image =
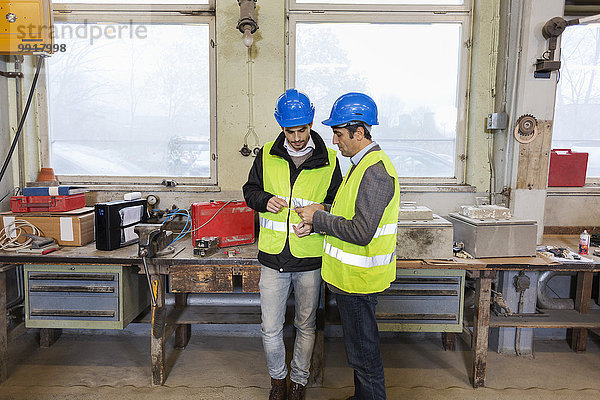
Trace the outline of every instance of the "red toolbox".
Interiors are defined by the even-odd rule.
[[[69,211],[85,207],[85,193],[79,193],[81,194],[50,196],[12,196],[10,201],[11,211],[15,213],[32,212],[58,212]]]
[[[548,186],[571,187],[580,187],[585,185],[588,156],[588,153],[577,152],[573,152],[569,149],[551,149],[548,182]]]
[[[209,202],[200,202],[191,204],[192,227],[193,231],[192,238],[192,243],[195,244],[197,239],[214,236],[219,237],[219,247],[233,246],[252,243],[255,241],[254,210],[248,207],[245,201],[233,201],[229,202],[219,201],[211,201]]]

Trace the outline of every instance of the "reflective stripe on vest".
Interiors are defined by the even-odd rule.
[[[388,235],[396,234],[398,225],[397,223],[391,223],[393,224],[388,224],[381,227],[378,227],[375,234],[374,234],[373,238],[377,238],[381,236]]]
[[[318,204],[318,202],[313,201],[296,197],[294,197],[293,199],[292,197],[291,206],[292,208],[299,207],[304,207],[313,204]]]
[[[283,232],[287,232],[286,227],[287,224],[284,222],[275,221],[267,219],[261,216],[260,218],[259,216],[260,227],[263,228],[275,231]]]
[[[368,268],[386,265],[393,261],[395,253],[374,256],[370,257],[353,254],[345,252],[341,249],[337,248],[326,242],[324,244],[324,252],[334,258],[345,264],[351,265],[364,268]]]

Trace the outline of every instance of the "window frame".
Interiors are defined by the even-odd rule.
[[[562,190],[568,189],[571,191],[580,192],[584,192],[593,188],[600,186],[600,176],[588,177],[586,173],[585,186],[581,187],[569,187]],[[558,53],[557,51],[558,60],[562,61],[562,40],[564,33],[559,38],[558,47],[557,45]],[[554,103],[553,118],[553,124],[556,114],[556,102],[558,98],[558,89],[559,81],[557,81],[557,85],[555,93]],[[548,187],[548,191],[560,193],[562,188],[556,187]],[[563,17],[567,20],[573,19],[579,16],[570,16],[566,15]],[[552,141],[551,142],[551,148],[553,148]],[[588,162],[589,164],[589,157]]]
[[[468,94],[471,53],[471,46],[466,45],[471,39],[472,12],[470,8],[472,0],[465,0],[465,4],[461,6],[446,6],[442,7],[420,6],[420,11],[414,6],[360,5],[346,5],[332,9],[332,5],[318,4],[321,8],[317,8],[317,4],[297,4],[295,0],[289,0],[287,38],[286,44],[287,62],[286,74],[287,87],[295,87],[296,49],[296,27],[298,23],[360,23],[461,23],[461,32],[457,91],[456,98],[458,110],[454,177],[399,177],[401,184],[464,184],[466,177],[466,158],[468,111]],[[305,6],[311,6],[312,10],[306,10]]]
[[[156,189],[166,186],[162,183],[164,180],[175,181],[178,189],[191,188],[202,186],[214,186],[218,184],[217,147],[216,84],[216,41],[215,0],[209,0],[209,4],[187,5],[160,5],[148,4],[142,5],[114,4],[97,4],[65,3],[53,5],[53,12],[54,22],[66,22],[77,23],[86,20],[91,22],[108,23],[127,23],[131,21],[138,23],[167,24],[207,24],[209,31],[208,43],[209,49],[209,63],[210,131],[209,135],[210,149],[210,177],[178,176],[165,175],[159,176],[112,176],[90,175],[57,175],[57,179],[63,183],[105,186],[128,186],[145,187]],[[49,115],[45,116],[47,129],[43,129],[40,135],[43,150],[42,159],[50,161],[50,139],[49,134],[50,126]],[[41,82],[42,101],[41,108],[45,113],[49,114],[49,97],[47,93],[48,79],[46,75]]]

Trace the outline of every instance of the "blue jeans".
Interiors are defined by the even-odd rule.
[[[296,335],[291,366],[291,380],[302,385],[307,385],[311,358],[314,345],[316,320],[316,310],[318,305],[321,282],[320,269],[304,272],[281,273],[263,265],[259,284],[262,320],[262,338],[270,376],[274,379],[285,379],[288,372],[285,359],[286,353],[283,338],[283,327],[285,319],[286,303],[292,288],[294,289],[295,309],[294,325],[296,329]]]
[[[375,309],[377,302],[377,294],[361,295],[346,295],[336,293],[336,300],[341,319],[348,363],[354,370],[354,383],[355,387],[354,400],[386,400],[386,395],[384,371],[380,350],[379,332],[375,317]]]

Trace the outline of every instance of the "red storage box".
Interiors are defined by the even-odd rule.
[[[10,201],[11,211],[16,213],[31,212],[58,212],[69,211],[85,207],[85,193],[80,194],[52,196],[13,196]]]
[[[580,187],[585,185],[588,156],[588,153],[583,153],[573,152],[569,149],[551,149],[549,171],[548,186],[571,187]]]
[[[244,201],[233,201],[228,203],[223,201],[211,201],[207,202],[192,203],[191,207],[192,225],[193,232],[192,237],[192,243],[195,244],[196,240],[205,237],[215,236],[219,237],[219,247],[225,247],[253,243],[255,239],[254,216],[254,210],[248,207]],[[198,228],[204,224],[207,224],[199,229]]]

